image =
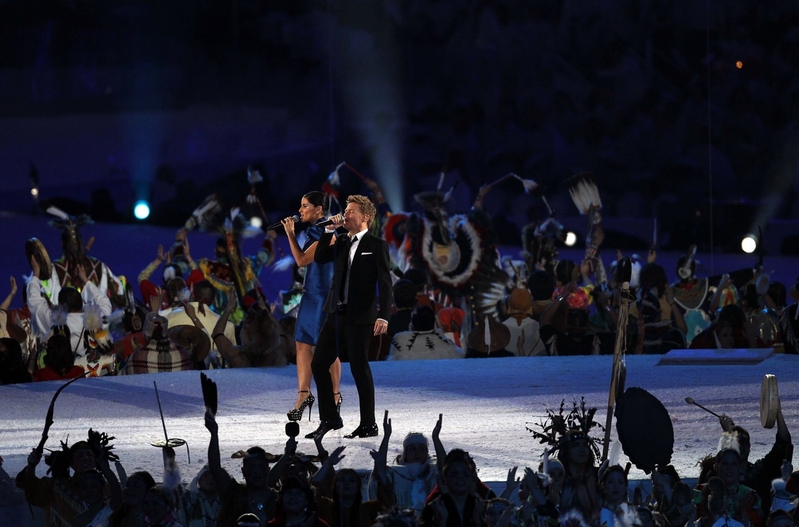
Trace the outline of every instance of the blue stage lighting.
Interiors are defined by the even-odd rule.
[[[135,204],[134,209],[134,215],[137,219],[142,220],[146,219],[150,214],[150,208],[148,203],[144,200],[140,200]]]

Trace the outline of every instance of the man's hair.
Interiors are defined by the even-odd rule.
[[[83,301],[80,294],[75,287],[68,286],[61,289],[58,295],[58,305],[66,307],[68,312],[71,313],[80,312],[83,308]]]
[[[536,270],[529,275],[528,280],[528,288],[532,296],[534,301],[550,300],[555,288],[555,278],[553,274],[543,270]]]
[[[435,328],[436,317],[434,311],[428,306],[421,305],[415,308],[411,316],[411,321],[414,331],[429,331]]]
[[[376,217],[376,209],[373,203],[365,196],[355,194],[357,195],[350,195],[347,199],[347,204],[351,203],[359,205],[361,213],[369,216],[369,220],[367,223],[368,228],[372,226]]]
[[[176,277],[169,280],[166,284],[166,295],[168,304],[172,306],[179,304],[179,293],[187,287],[186,283],[182,277]]]
[[[207,280],[203,280],[194,285],[193,291],[194,299],[199,302],[209,306],[213,304],[216,296],[216,289],[211,282]]]
[[[416,291],[416,285],[410,280],[404,278],[397,281],[393,286],[394,300],[397,309],[412,308],[417,304]]]
[[[60,334],[55,334],[48,339],[46,347],[46,354],[44,358],[44,363],[60,375],[65,375],[74,365],[74,355],[71,348],[71,343],[69,338]]]

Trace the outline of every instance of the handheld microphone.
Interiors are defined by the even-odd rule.
[[[277,222],[267,227],[267,230],[273,230],[282,227],[282,222]],[[291,217],[295,223],[300,221],[300,217],[299,215],[295,215]]]

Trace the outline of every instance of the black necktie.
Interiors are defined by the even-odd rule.
[[[345,254],[345,263],[344,272],[340,282],[339,301],[344,302],[346,298],[346,289],[347,279],[349,271],[349,253],[351,248],[352,242],[354,237],[347,235],[345,241],[342,245],[342,250]]]

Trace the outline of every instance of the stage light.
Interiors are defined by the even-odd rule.
[[[134,215],[137,219],[142,220],[146,219],[150,214],[150,208],[148,203],[144,200],[140,200],[135,204],[134,209]]]
[[[577,235],[573,232],[569,231],[566,235],[565,242],[564,242],[566,246],[570,247],[574,246],[577,240]]]
[[[252,227],[257,229],[262,227],[263,223],[262,219],[258,216],[254,216],[250,218],[250,224]]]
[[[741,242],[741,248],[745,253],[750,254],[756,250],[757,246],[757,241],[754,236],[750,235],[746,235]]]
[[[32,197],[37,198],[39,193],[39,192],[38,188],[35,188],[35,187],[31,189],[31,193]]]
[[[736,64],[735,63],[737,69],[742,69],[743,65],[742,61],[737,61]]]

